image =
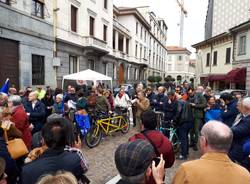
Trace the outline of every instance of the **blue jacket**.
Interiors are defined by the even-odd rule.
[[[236,117],[239,113],[238,109],[237,108],[237,102],[236,100],[232,100],[227,106],[227,110],[226,112],[222,112],[221,115],[222,122],[229,126],[230,127],[232,126],[234,122]]]
[[[163,94],[157,94],[156,97],[155,110],[158,111],[163,111],[163,104],[167,97]]]
[[[30,102],[27,103],[26,108],[26,112],[30,113],[29,120],[29,122],[33,124],[34,126],[34,128],[32,132],[34,133],[41,130],[42,127],[45,122],[46,118],[46,110],[45,106],[42,102],[38,101],[37,102],[35,105],[34,110],[32,107],[32,103]]]
[[[248,166],[248,169],[250,169],[250,162],[247,155],[244,154],[243,150],[243,146],[246,141],[246,140],[250,139],[250,115],[246,117],[243,117],[239,123],[231,128],[231,129],[233,133],[233,141],[229,154],[230,158],[234,161],[236,161],[240,163],[244,166]]]
[[[84,172],[81,166],[81,160],[77,153],[75,152],[70,152],[62,150],[54,150],[50,149],[46,151],[45,151],[43,155],[38,159],[29,163],[23,167],[22,174],[22,184],[35,184],[40,176],[53,172],[60,170],[68,171],[72,173],[79,180],[84,173]]]

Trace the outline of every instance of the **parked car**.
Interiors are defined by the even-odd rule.
[[[242,97],[246,97],[250,95],[249,94],[247,90],[233,89],[226,89],[220,92],[216,92],[218,93],[215,92],[215,97],[217,99],[219,99],[221,94],[225,93],[229,93],[233,95],[238,94],[236,93],[241,93]]]
[[[124,85],[126,94],[128,94],[130,98],[132,97],[135,91],[133,85],[129,84],[124,84],[123,87]],[[119,93],[120,89],[121,86],[120,86],[114,89],[114,96],[115,96]]]

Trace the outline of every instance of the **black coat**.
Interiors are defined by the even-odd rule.
[[[168,97],[163,94],[157,94],[156,97],[155,110],[158,111],[163,111],[163,104],[164,102],[167,98]]]
[[[5,141],[1,136],[0,141],[0,157],[1,157],[5,160],[6,164],[6,166],[5,171],[8,176],[7,181],[7,183],[14,183],[16,182],[17,174],[18,176],[18,171],[15,160],[12,159],[8,151],[6,142]]]
[[[246,155],[244,155],[243,149],[243,145],[246,141],[246,140],[250,139],[250,115],[246,117],[243,117],[239,123],[231,128],[231,129],[233,133],[233,141],[229,154],[230,158],[234,161],[236,161],[242,164],[243,166],[248,167],[248,171],[250,169],[250,165],[249,160]]]
[[[152,92],[151,94],[146,97],[149,99],[151,108],[154,109],[155,109],[155,107],[157,104],[156,96],[155,93]]]
[[[234,121],[236,117],[239,113],[239,112],[237,108],[237,102],[236,100],[232,100],[227,106],[227,110],[226,112],[222,112],[221,115],[222,122],[226,124],[230,127],[231,127],[234,122]]]
[[[77,179],[80,179],[84,173],[84,172],[81,166],[81,160],[77,153],[75,152],[70,152],[62,150],[55,150],[49,149],[38,159],[29,163],[23,167],[22,174],[22,183],[25,184],[35,184],[40,176],[53,172],[60,170],[68,171],[72,173]]]
[[[45,122],[46,112],[45,106],[42,102],[38,101],[37,102],[35,105],[34,110],[32,107],[32,103],[30,102],[27,103],[26,108],[26,112],[30,113],[29,120],[29,122],[33,124],[34,126],[34,128],[32,132],[33,133],[40,131]]]
[[[175,122],[178,118],[176,117],[178,108],[178,102],[179,101],[175,100],[169,104],[167,99],[166,99],[163,104],[164,119],[165,121],[169,121],[174,120]]]

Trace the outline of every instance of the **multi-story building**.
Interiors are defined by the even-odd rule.
[[[0,62],[8,61],[8,65],[2,64],[0,78],[1,84],[8,76],[14,85],[22,87],[33,85],[48,85],[54,87],[61,86],[62,76],[87,69],[91,69],[109,76],[113,77],[114,84],[146,82],[147,75],[162,75],[163,78],[165,73],[167,51],[164,46],[166,42],[167,27],[163,19],[159,19],[151,12],[144,8],[114,8],[112,0],[90,0],[86,1],[76,0],[63,1],[55,0],[51,1],[47,0],[22,0],[18,1],[10,0],[0,0]]]
[[[87,69],[91,69],[109,76],[114,76],[113,64],[117,61],[111,56],[113,51],[112,47],[113,15],[113,5],[112,0],[102,0],[104,1],[91,0],[85,1],[73,0],[62,2],[58,0],[56,3],[55,11],[56,41],[56,49],[57,57],[60,58],[60,66],[57,71],[57,80],[60,85],[62,78],[62,76],[67,74],[74,73]]]
[[[55,86],[55,81],[53,65],[53,45],[54,41],[53,34],[53,8],[52,1],[48,0],[20,0],[16,1],[10,0],[0,0],[0,77],[0,85],[9,77],[11,84],[18,88],[22,88],[28,86],[44,85]]]
[[[233,27],[246,21],[250,18],[250,4],[249,0],[207,0],[209,1],[206,19],[205,28],[205,39],[207,39],[215,36],[225,32],[232,27]]]
[[[139,66],[136,68],[131,68],[128,70],[129,76],[135,76],[129,80],[136,80],[145,81],[149,75],[161,75],[163,78],[165,75],[166,59],[167,51],[164,46],[167,39],[166,35],[167,31],[167,27],[163,19],[157,19],[153,12],[148,11],[148,8],[125,8],[122,7],[118,8],[119,14],[117,17],[118,22],[128,28],[130,32],[131,38],[129,46],[129,56],[128,61]]]
[[[188,49],[176,46],[167,46],[168,55],[167,66],[167,73],[168,77],[174,78],[177,82],[179,84],[185,81],[190,82],[194,82],[194,78],[195,74],[194,70],[195,66],[195,61],[190,59],[190,55],[191,53]]]
[[[197,58],[196,71],[196,83],[207,84],[216,90],[221,90],[230,87],[230,83],[227,79],[227,75],[232,69],[232,59],[233,41],[232,37],[230,33],[224,33],[208,39],[199,43],[191,46],[196,48],[197,55],[196,60]]]
[[[232,87],[236,88],[240,88],[250,90],[250,20],[247,21],[230,29],[230,31],[233,36],[233,70],[230,74],[229,78],[227,79],[232,83]]]

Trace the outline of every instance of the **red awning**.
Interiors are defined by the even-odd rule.
[[[246,80],[246,68],[237,68],[235,69],[234,69],[229,72],[228,73],[226,77],[227,82],[233,83],[244,84],[245,84]]]
[[[224,81],[226,79],[226,75],[224,74],[213,74],[215,75],[211,75],[208,77],[208,81],[210,82],[215,81]]]

